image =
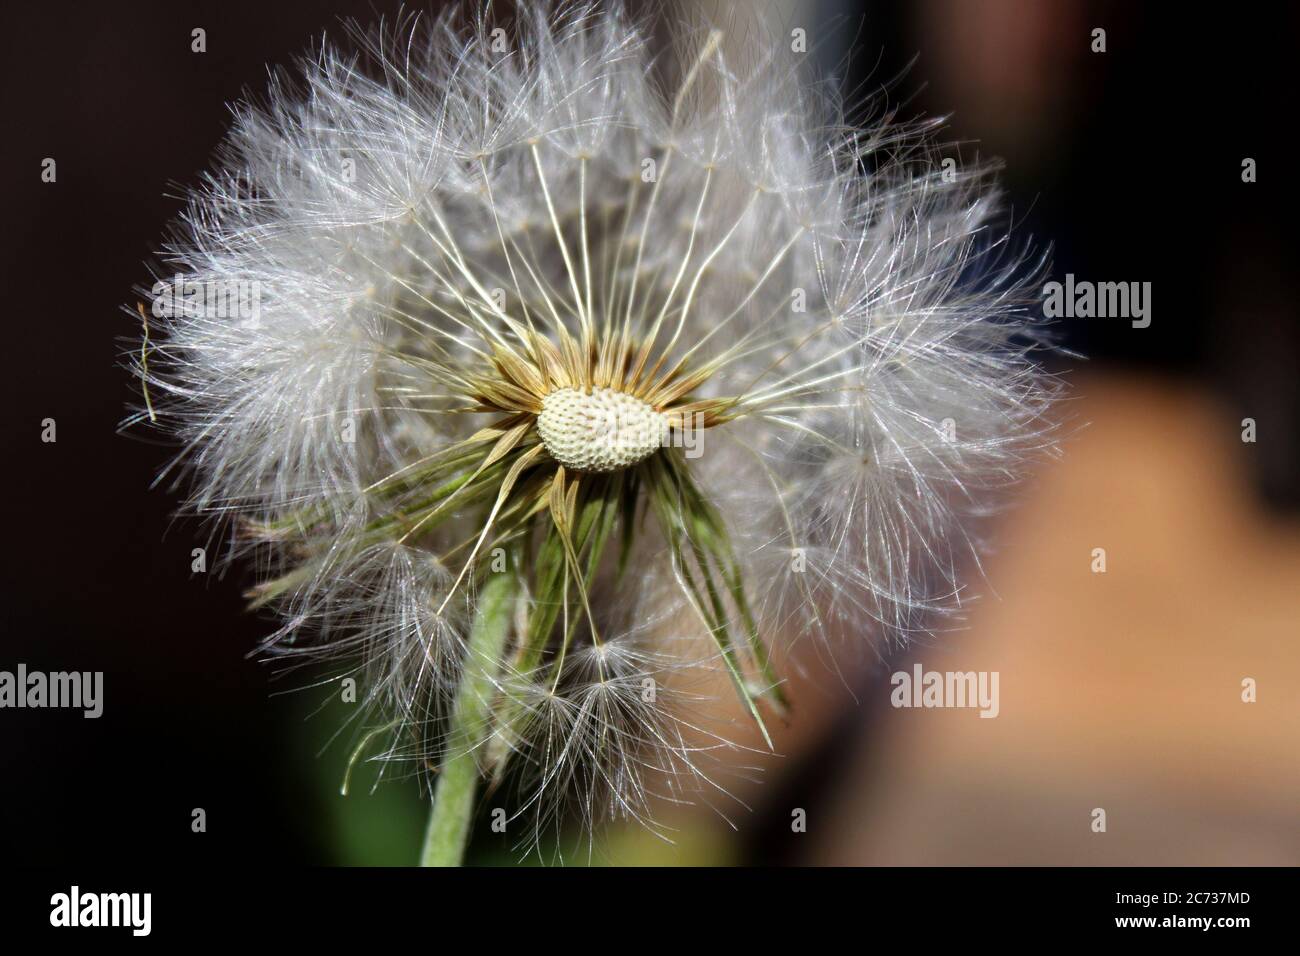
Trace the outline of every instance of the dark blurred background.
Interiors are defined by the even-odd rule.
[[[777,23],[806,28],[819,67],[861,93],[881,96],[904,117],[947,113],[962,158],[999,156],[1017,232],[1053,248],[1053,278],[1152,282],[1152,325],[1141,330],[1120,319],[1063,320],[1062,344],[1088,358],[1057,360],[1075,388],[1069,414],[1085,427],[1007,521],[972,630],[856,676],[858,696],[806,689],[800,712],[737,834],[711,814],[682,815],[679,846],[652,849],[634,833],[610,835],[601,859],[656,862],[1193,863],[1300,862],[1300,714],[1297,337],[1291,153],[1296,30],[1289,11],[1259,5],[1003,0],[777,3]],[[337,795],[349,737],[330,744],[339,714],[317,711],[325,696],[245,656],[269,625],[243,611],[243,577],[191,574],[191,549],[207,544],[203,529],[171,518],[177,496],[149,485],[173,450],[117,430],[135,393],[120,360],[138,330],[121,310],[164,229],[225,131],[229,102],[264,87],[268,64],[284,64],[346,15],[368,21],[397,7],[377,2],[223,2],[112,5],[22,4],[7,10],[2,77],[9,132],[3,154],[7,226],[0,235],[10,311],[4,437],[7,514],[0,669],[105,671],[105,711],[97,721],[71,711],[0,711],[0,811],[9,822],[5,862],[139,861],[369,863],[411,862],[423,811],[413,784],[385,784],[371,797],[364,771],[347,799]],[[997,721],[968,720],[970,713],[889,711],[887,674],[923,658],[930,669],[1001,669],[1004,713]],[[1115,839],[1088,841],[1087,812],[1100,804],[1118,809]],[[1088,572],[1088,551],[1104,543],[1115,562],[1105,579]],[[1254,711],[1236,700],[1241,676],[1258,677],[1262,698]],[[810,809],[809,834],[790,833],[790,807]],[[206,810],[207,834],[191,833],[192,809]],[[40,442],[44,418],[57,420],[57,443]],[[57,182],[40,181],[43,158],[57,160]],[[206,29],[206,53],[190,52],[193,28]],[[1244,417],[1257,421],[1258,441],[1239,440]],[[1257,161],[1257,182],[1242,182],[1243,159]],[[1105,53],[1092,53],[1093,29],[1105,29]]]

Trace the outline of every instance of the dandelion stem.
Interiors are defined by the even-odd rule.
[[[450,755],[443,764],[436,786],[421,858],[421,866],[459,866],[463,858],[473,815],[479,771],[474,751],[489,715],[496,667],[501,658],[509,631],[514,592],[513,576],[508,573],[489,574],[479,593],[479,604],[469,639],[464,669],[454,705],[448,750]]]

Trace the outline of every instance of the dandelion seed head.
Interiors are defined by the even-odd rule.
[[[282,615],[265,649],[280,658],[330,662],[364,679],[367,720],[388,731],[377,755],[435,769],[454,752],[449,720],[466,671],[486,668],[493,697],[472,753],[487,778],[518,781],[518,813],[553,821],[564,805],[586,822],[620,814],[647,822],[692,786],[716,794],[701,757],[726,745],[697,715],[708,706],[670,690],[688,672],[722,676],[761,732],[785,704],[777,653],[800,640],[861,642],[882,654],[964,607],[965,570],[979,559],[985,522],[1030,465],[1055,447],[1049,409],[1060,388],[1038,361],[1047,341],[1031,306],[1035,265],[1007,235],[988,164],[942,175],[936,123],[879,117],[856,125],[778,37],[735,56],[724,24],[677,30],[666,50],[618,2],[522,4],[500,34],[489,8],[470,4],[431,19],[406,17],[319,47],[292,72],[278,71],[260,105],[241,105],[212,171],[196,186],[155,271],[201,287],[241,281],[259,290],[256,322],[197,301],[158,317],[137,367],[159,419],[184,445],[174,467],[190,479],[190,509],[239,528],[237,553],[255,553],[255,601]],[[489,576],[509,576],[509,632],[491,661],[468,649]]]

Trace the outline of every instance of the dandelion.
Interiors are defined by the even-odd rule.
[[[974,526],[1051,438],[1043,416],[1056,388],[1038,367],[1023,257],[1008,248],[985,165],[944,175],[929,123],[852,125],[778,44],[744,69],[729,60],[723,31],[706,28],[681,37],[676,60],[652,56],[647,25],[609,4],[533,5],[500,28],[487,10],[352,32],[349,49],[325,45],[302,63],[301,81],[277,73],[262,106],[242,105],[215,168],[195,192],[163,257],[154,314],[136,364],[153,415],[185,444],[176,464],[193,478],[189,507],[230,529],[233,554],[254,553],[261,578],[252,599],[282,616],[264,649],[288,660],[337,662],[359,679],[372,723],[357,751],[432,772],[433,804],[423,861],[459,862],[479,787],[511,782],[530,842],[574,812],[588,825],[623,816],[654,826],[658,804],[722,791],[707,766],[729,740],[710,725],[704,675],[724,674],[767,747],[771,719],[785,710],[780,651],[798,639],[863,639],[880,654],[959,608],[958,566],[977,547]],[[254,320],[175,290],[231,286],[257,294]]]

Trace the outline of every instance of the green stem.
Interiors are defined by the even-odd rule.
[[[514,585],[513,575],[507,572],[489,574],[479,593],[478,606],[470,636],[463,673],[454,704],[446,759],[442,765],[436,786],[421,858],[421,866],[459,866],[463,858],[474,813],[475,797],[479,773],[474,747],[482,741],[484,728],[489,717],[495,671],[502,657],[510,627],[513,607]]]

